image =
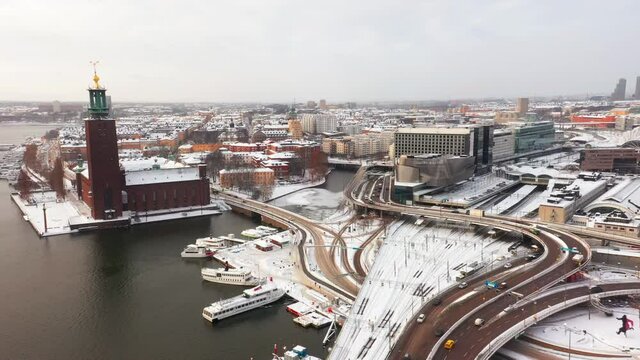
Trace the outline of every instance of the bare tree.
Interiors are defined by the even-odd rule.
[[[26,166],[32,169],[35,169],[39,167],[37,164],[38,164],[37,156],[38,150],[38,146],[34,144],[30,144],[26,146],[25,151],[23,157],[23,161]]]
[[[325,176],[328,170],[328,166],[327,155],[321,152],[314,152],[311,156],[309,164],[309,169],[312,181],[316,181]]]
[[[49,173],[48,180],[51,187],[56,193],[57,197],[64,199],[66,194],[65,193],[63,175],[64,177],[64,170],[62,162],[60,158],[56,158],[54,165],[53,170]]]
[[[260,186],[260,187],[262,198],[262,200],[266,201],[270,199],[272,197],[274,188],[274,184],[264,184]]]
[[[299,157],[295,157],[288,160],[289,168],[289,174],[295,176],[304,176],[305,169],[304,165],[304,161]]]
[[[208,154],[205,161],[206,161],[207,168],[209,175],[213,180],[217,179],[219,171],[225,168],[225,164],[224,157],[219,151],[215,151],[215,152]]]
[[[17,181],[16,186],[16,188],[19,192],[21,198],[23,199],[27,199],[31,193],[33,184],[27,175],[24,171],[20,171]]]

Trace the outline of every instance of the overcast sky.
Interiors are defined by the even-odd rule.
[[[628,79],[627,94],[635,91],[635,77],[640,74],[640,1],[533,0],[527,1],[404,1],[400,0],[326,1],[232,0],[228,1],[96,0],[85,1],[51,0],[0,0],[0,100],[84,100],[92,72],[89,60],[100,60],[99,74],[115,101],[278,101],[283,102],[325,99],[329,101],[417,100],[597,93],[610,93],[621,76]]]

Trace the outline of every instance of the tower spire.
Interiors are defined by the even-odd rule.
[[[90,61],[90,63],[93,67],[94,73],[93,79],[95,87],[95,89],[100,89],[100,87],[99,83],[100,77],[97,75],[96,66],[99,62],[100,61]]]
[[[106,118],[109,114],[109,105],[107,101],[106,93],[106,89],[99,84],[100,78],[97,74],[96,66],[100,61],[90,61],[90,64],[93,66],[94,74],[93,78],[94,86],[88,89],[90,96],[90,104],[88,109],[92,119],[99,119]]]

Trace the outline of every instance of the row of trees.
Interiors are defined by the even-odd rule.
[[[33,144],[26,145],[26,148],[23,157],[23,163],[31,170],[43,176],[47,181],[51,189],[55,191],[58,197],[64,199],[66,196],[66,192],[64,186],[64,166],[62,160],[58,157],[55,161],[52,169],[46,168],[38,158],[38,154],[39,150],[37,145]],[[18,177],[16,185],[21,197],[27,199],[29,195],[37,186],[24,171],[21,171]],[[38,185],[42,186],[45,184],[40,184]]]

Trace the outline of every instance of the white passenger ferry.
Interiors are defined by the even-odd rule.
[[[217,238],[212,236],[201,238],[196,239],[195,245],[204,246],[213,250],[221,249],[226,247],[224,239]]]
[[[212,282],[244,286],[254,286],[259,283],[259,279],[253,276],[250,270],[244,269],[231,269],[228,263],[225,263],[224,268],[212,269],[214,268],[201,268],[201,274],[203,279]]]
[[[246,237],[253,238],[259,238],[277,233],[278,231],[277,229],[266,226],[259,226],[254,229],[248,229],[241,232],[241,235]]]
[[[211,322],[222,319],[272,303],[278,300],[285,294],[284,290],[277,287],[271,280],[260,285],[250,289],[244,290],[242,294],[232,298],[213,303],[209,306],[205,307],[202,314],[205,319]]]
[[[182,251],[181,256],[184,258],[209,258],[213,256],[214,252],[206,247],[205,246],[201,246],[190,244]]]

